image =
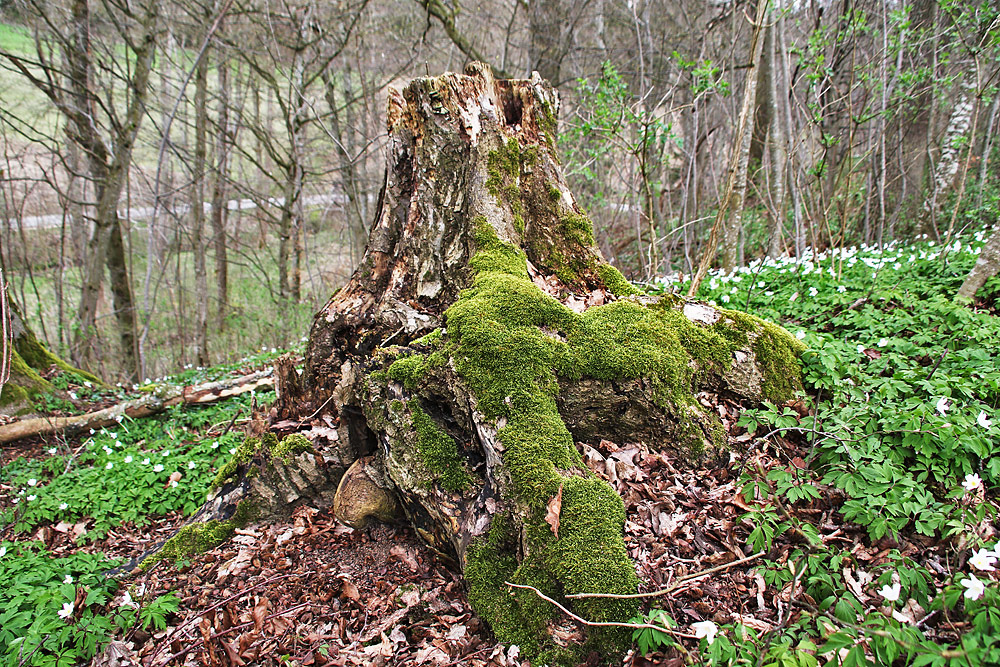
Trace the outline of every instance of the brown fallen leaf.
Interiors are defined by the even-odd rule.
[[[167,483],[165,484],[164,488],[169,488],[173,483],[178,482],[182,479],[183,475],[180,471],[174,471],[170,476]]]
[[[563,484],[560,484],[557,494],[553,498],[548,501],[545,520],[550,526],[554,535],[558,540],[558,532],[562,502]]]
[[[252,609],[251,615],[254,625],[255,633],[261,633],[265,619],[267,615],[269,604],[269,599],[263,596],[258,603]]]
[[[231,642],[220,640],[220,642],[223,647],[231,665],[244,666],[245,662],[241,657],[236,649]]]
[[[342,581],[341,595],[354,601],[360,601],[360,594],[356,586],[350,581],[344,578]]]

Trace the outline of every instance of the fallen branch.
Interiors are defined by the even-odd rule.
[[[174,405],[187,405],[211,403],[274,384],[273,369],[266,369],[240,377],[178,388],[164,388],[137,399],[126,401],[104,409],[86,414],[67,417],[42,417],[18,421],[0,427],[0,444],[5,444],[22,438],[64,432],[72,434],[88,429],[96,429],[119,423],[126,417],[136,419],[159,413]]]
[[[707,569],[697,573],[693,573],[679,578],[672,584],[666,588],[656,591],[644,593],[628,594],[582,593],[565,595],[568,599],[597,598],[624,599],[654,597],[660,596],[674,591],[684,583],[707,576],[714,573],[755,560],[762,556],[767,552],[761,551],[756,554]]]
[[[584,625],[594,627],[617,627],[633,629],[652,629],[678,637],[693,639],[699,639],[694,635],[680,632],[661,625],[643,623],[615,622],[611,621],[605,622],[589,621],[575,614],[557,601],[547,596],[533,586],[516,584],[506,581],[503,583],[509,587],[533,591],[537,596],[555,606],[574,620]],[[609,595],[608,597],[619,597]]]

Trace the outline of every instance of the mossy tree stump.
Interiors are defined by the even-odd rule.
[[[577,627],[530,591],[510,591],[504,581],[533,585],[593,621],[626,620],[637,609],[631,601],[585,600],[567,602],[568,593],[634,593],[639,583],[623,542],[624,504],[613,488],[588,471],[574,443],[608,438],[622,443],[642,441],[689,459],[725,443],[720,419],[697,400],[699,391],[723,393],[749,403],[788,397],[799,384],[798,343],[780,328],[745,315],[675,298],[644,298],[600,255],[587,217],[567,187],[554,149],[558,97],[541,79],[496,81],[487,67],[473,63],[465,73],[415,79],[401,91],[390,91],[388,109],[389,153],[385,180],[365,255],[350,280],[314,318],[303,376],[279,372],[278,401],[270,422],[285,425],[324,416],[337,425],[336,437],[316,449],[336,477],[359,459],[337,501],[338,508],[363,499],[384,516],[385,496],[363,490],[368,483],[392,494],[420,535],[465,574],[471,602],[502,641],[519,644],[524,655],[549,664],[578,664],[581,653],[594,646],[604,652],[623,635]],[[561,497],[558,525],[546,521],[547,505]],[[360,524],[365,511],[344,513]]]

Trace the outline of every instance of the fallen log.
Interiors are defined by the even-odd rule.
[[[182,387],[161,387],[145,396],[90,413],[66,417],[41,417],[22,420],[0,427],[0,444],[6,444],[27,437],[45,435],[61,432],[72,435],[88,429],[96,429],[112,425],[126,417],[136,419],[159,413],[172,406],[182,404],[187,405],[211,403],[275,384],[273,367],[239,377]]]

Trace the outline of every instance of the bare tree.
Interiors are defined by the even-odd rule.
[[[99,299],[107,267],[125,368],[132,377],[137,377],[141,364],[136,337],[136,322],[129,268],[118,207],[125,184],[139,127],[144,115],[159,18],[159,0],[149,0],[137,6],[105,0],[101,6],[103,13],[101,22],[93,15],[90,0],[73,0],[67,5],[29,0],[23,7],[46,32],[36,32],[37,59],[33,61],[5,50],[0,55],[47,97],[64,117],[67,137],[81,149],[96,201],[90,214],[93,228],[87,246],[82,291],[78,311],[78,327],[73,340],[73,358],[79,360],[92,360],[97,350],[96,324]],[[121,58],[96,59],[92,37],[99,22],[103,29],[112,29],[130,53],[131,65],[126,69],[110,66]],[[113,92],[115,81],[125,84],[124,105]],[[52,59],[55,52],[60,53],[66,67]],[[106,87],[103,91],[98,87],[100,76]]]

